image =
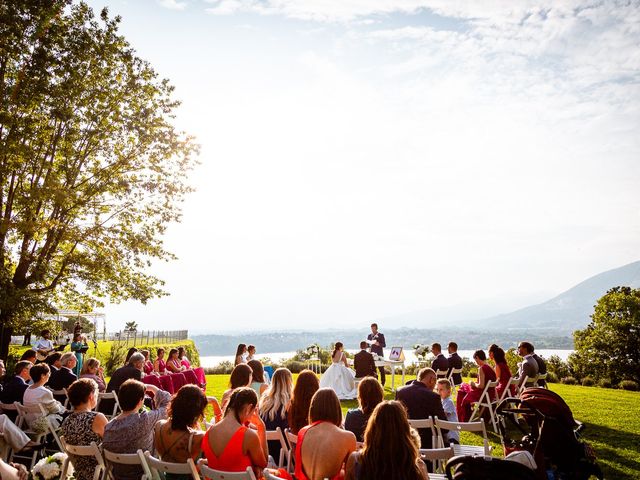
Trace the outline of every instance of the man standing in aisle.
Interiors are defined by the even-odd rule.
[[[386,345],[384,334],[380,333],[378,330],[378,325],[375,323],[371,323],[371,331],[372,333],[368,335],[367,339],[370,343],[370,349],[371,353],[374,353],[381,357],[384,357],[383,349]],[[380,382],[384,387],[386,379],[385,373],[384,366],[378,367],[380,374]]]

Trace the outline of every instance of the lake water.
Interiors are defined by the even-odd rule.
[[[235,355],[229,355],[227,356],[201,356],[200,359],[201,366],[205,367],[214,367],[224,361],[229,361],[233,363]],[[290,352],[283,352],[259,353],[255,356],[259,359],[269,358],[274,362],[278,363],[284,360],[292,358],[296,352],[291,350]],[[536,350],[537,354],[548,359],[552,355],[557,355],[564,361],[568,360],[568,356],[575,350],[544,349]],[[407,366],[417,361],[412,349],[405,350],[405,357]],[[458,353],[461,356],[472,360],[473,350],[459,350]],[[346,350],[351,354],[355,353],[359,350]],[[384,351],[388,355],[389,349]]]

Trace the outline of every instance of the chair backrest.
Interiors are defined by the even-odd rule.
[[[547,373],[543,373],[545,374],[538,374],[535,384],[535,385],[540,386],[541,381],[546,381],[547,375]]]
[[[435,427],[437,430],[440,437],[443,438],[442,430],[453,430],[471,432],[481,432],[483,436],[483,442],[486,455],[490,455],[490,448],[486,429],[484,419],[480,418],[478,422],[454,422],[446,421],[435,418]]]
[[[196,480],[200,480],[200,477],[193,459],[190,458],[184,463],[165,462],[151,455],[149,451],[144,452],[145,458],[150,469],[153,480],[164,480],[167,473],[172,474],[189,475]]]
[[[511,391],[512,387],[515,387],[517,393],[518,380],[519,379],[515,377],[511,377],[505,386],[505,388],[499,398],[498,398],[496,403],[500,404],[499,403],[506,398],[511,395]]]
[[[518,396],[529,386],[536,385],[537,380],[538,376],[530,377],[526,375],[525,376],[522,382],[523,383],[518,384],[520,385],[518,391]]]
[[[200,459],[198,462],[198,466],[203,477],[204,477],[210,480],[256,480],[256,478],[251,467],[249,467],[243,472],[225,472],[209,468],[206,459]]]
[[[290,447],[287,450],[287,467],[289,472],[293,474],[293,464],[295,460],[295,450],[297,443],[297,435],[292,433],[289,428],[285,428],[285,437]]]
[[[98,480],[103,476],[106,471],[106,466],[100,450],[96,443],[92,441],[88,446],[79,446],[67,444],[63,436],[61,436],[60,441],[63,447],[63,451],[74,456],[85,457],[93,457],[97,463],[96,471],[94,473],[94,479]],[[68,456],[64,462],[60,479],[66,479],[70,459]]]
[[[498,380],[494,380],[496,381],[487,381],[485,386],[479,399],[479,403],[484,404],[491,403],[491,398],[489,394],[489,391],[496,388],[498,384]]]
[[[110,419],[116,416],[120,412],[122,411],[118,400],[117,394],[114,392],[104,392],[98,394],[97,405],[96,403],[95,411],[100,411],[99,409],[100,403],[104,400],[113,400],[113,408],[111,413],[105,413],[105,416]]]
[[[454,450],[453,446],[448,448],[423,449],[419,449],[420,456],[427,460],[433,461],[436,460],[447,460],[454,456]]]
[[[435,372],[437,378],[446,378],[447,376],[448,371],[446,370],[439,370],[439,369]]]
[[[65,388],[58,390],[54,390],[48,387],[47,388],[51,391],[53,395],[56,400],[60,401],[60,402],[66,409],[69,403],[68,392],[66,388]]]
[[[461,376],[463,369],[461,368],[452,368],[449,373],[448,377],[447,377],[450,382],[451,386],[454,388],[457,386],[453,379],[454,374],[460,374]]]
[[[410,419],[408,420],[411,427],[415,429],[428,429],[431,431],[432,439],[432,446],[440,445],[443,443],[438,437],[438,433],[434,427],[433,417],[430,417],[426,419]]]
[[[24,405],[17,402],[13,402],[17,409],[19,418],[17,424],[21,428],[25,429],[27,425],[26,419],[27,415],[36,415],[44,418],[47,426],[47,433],[51,434],[55,441],[59,450],[62,451],[63,447],[56,429],[51,420],[48,413],[42,404],[28,405]]]
[[[280,427],[277,426],[275,430],[270,430],[266,431],[266,441],[278,441],[280,444],[280,457],[278,460],[278,467],[282,468],[284,464],[284,458],[285,454],[288,450],[288,446],[283,433]]]
[[[136,453],[116,453],[103,449],[103,454],[107,467],[107,471],[110,477],[114,477],[111,473],[111,469],[109,464],[130,465],[140,465],[145,473],[140,480],[152,480],[152,475],[143,452],[140,448]]]

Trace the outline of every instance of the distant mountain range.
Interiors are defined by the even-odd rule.
[[[590,316],[593,312],[597,300],[613,287],[620,286],[640,287],[640,260],[627,265],[598,274],[584,281],[546,302],[516,310],[509,313],[492,316],[476,323],[490,328],[511,329],[554,329],[559,333],[571,333],[575,330],[583,328],[590,322]]]
[[[489,306],[480,304],[475,310],[472,304],[404,314],[377,320],[389,340],[388,344],[409,346],[414,343],[456,340],[461,349],[477,348],[495,342],[506,345],[528,338],[539,348],[573,348],[572,332],[588,325],[596,301],[611,288],[617,286],[640,288],[640,260],[627,265],[598,274],[545,302],[497,315],[488,312]],[[368,326],[364,325],[362,329],[329,329],[322,331],[288,331],[254,332],[216,335],[193,335],[201,355],[233,355],[237,343],[252,343],[258,346],[261,352],[283,352],[297,350],[315,342],[325,346],[337,340],[343,341],[348,348],[354,348],[368,331]]]

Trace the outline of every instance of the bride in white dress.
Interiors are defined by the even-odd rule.
[[[343,344],[337,341],[332,356],[332,364],[322,375],[320,379],[320,388],[330,388],[334,390],[339,399],[353,399],[357,397],[357,391],[355,383],[355,372],[348,367],[347,360],[343,350]]]

